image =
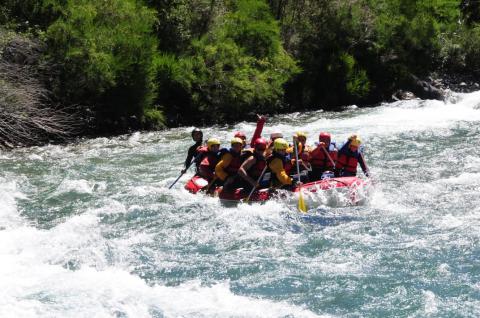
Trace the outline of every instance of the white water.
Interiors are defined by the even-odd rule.
[[[307,215],[300,214],[290,205],[282,202],[224,207],[216,199],[192,195],[181,189],[187,175],[171,190],[165,188],[176,178],[190,142],[188,128],[113,138],[100,138],[66,146],[45,146],[0,154],[0,317],[320,317],[324,316],[353,317],[415,317],[440,316],[477,317],[480,313],[480,199],[480,92],[454,96],[455,102],[406,101],[365,109],[351,107],[340,113],[319,112],[287,115],[269,119],[264,134],[279,130],[289,137],[301,126],[309,135],[312,143],[319,131],[330,131],[339,142],[352,133],[360,134],[366,145],[366,158],[378,184],[367,206],[337,208],[321,204]],[[254,129],[253,123],[242,123],[232,127],[213,127],[205,130],[206,137],[216,134],[225,142],[238,128],[251,135]]]

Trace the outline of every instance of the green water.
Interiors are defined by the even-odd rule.
[[[361,135],[366,145],[365,157],[377,183],[365,206],[326,205],[322,194],[308,199],[310,209],[307,214],[298,213],[295,200],[225,207],[215,198],[189,194],[182,187],[192,172],[183,177],[173,189],[168,188],[178,175],[190,143],[190,127],[111,138],[99,138],[65,146],[47,146],[0,153],[0,294],[0,317],[354,317],[476,317],[480,315],[480,199],[480,92],[456,96],[456,102],[407,101],[365,109],[350,107],[339,113],[317,112],[286,115],[268,119],[264,133],[280,129],[288,138],[301,126],[309,135],[308,143],[313,144],[320,131],[328,130],[339,143],[352,133]],[[237,129],[253,134],[254,123],[241,123],[231,127],[211,127],[203,131],[206,137],[217,136],[225,143]]]

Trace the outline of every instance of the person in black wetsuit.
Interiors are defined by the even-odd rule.
[[[187,156],[185,162],[185,168],[180,172],[185,173],[192,163],[192,159],[196,157],[198,153],[197,149],[202,145],[203,141],[203,133],[200,129],[196,128],[194,128],[191,133],[192,138],[195,143],[195,144],[191,146],[188,150]],[[200,163],[197,163],[197,167],[198,165]]]

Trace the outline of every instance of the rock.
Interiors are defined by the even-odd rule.
[[[408,91],[401,90],[397,90],[392,96],[392,100],[396,101],[403,100],[409,100],[414,99],[417,97],[412,92]]]
[[[416,96],[423,99],[429,99],[444,100],[445,96],[444,91],[435,87],[429,83],[420,79],[413,75],[411,75],[408,82],[405,84],[405,88]],[[408,94],[404,97],[412,98]]]

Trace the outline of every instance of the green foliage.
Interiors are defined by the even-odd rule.
[[[273,18],[268,6],[264,1],[252,0],[244,0],[236,2],[236,9],[226,17],[224,28],[225,35],[234,40],[237,45],[244,48],[247,54],[260,59],[268,57],[272,58],[279,52],[280,46],[280,32],[278,24]]]
[[[159,129],[165,127],[165,118],[163,113],[161,110],[154,108],[148,108],[150,109],[145,109],[144,112],[143,120],[146,126],[153,129]]]
[[[465,54],[465,65],[467,69],[471,71],[474,75],[479,76],[480,74],[480,24],[476,24],[473,28],[469,30],[464,34],[462,46],[463,46]]]
[[[98,122],[135,122],[132,115],[143,120],[144,125],[159,127],[164,124],[200,124],[238,120],[253,112],[273,112],[314,107],[334,108],[339,105],[377,102],[405,84],[413,75],[422,76],[438,69],[480,75],[480,32],[477,2],[468,0],[329,0],[303,1],[279,0],[56,0],[4,0],[0,6],[0,23],[12,29],[39,37],[48,45],[43,61],[57,67],[50,74],[47,87],[54,92],[55,101],[67,105],[83,105],[96,111]]]
[[[342,54],[340,58],[343,62],[344,71],[346,79],[346,91],[348,95],[353,96],[357,98],[361,98],[369,93],[370,87],[370,83],[366,71],[363,69],[359,68],[353,56],[346,54]]]
[[[191,41],[207,33],[210,29],[215,17],[221,15],[225,10],[223,2],[212,0],[145,0],[148,6],[156,10],[157,17],[156,32],[159,40],[159,50],[163,52],[174,53],[178,55],[183,53],[190,47]]]
[[[208,33],[197,40],[193,40],[189,52],[177,59],[167,56],[160,58],[157,65],[159,82],[166,87],[180,92],[181,97],[188,105],[179,105],[173,101],[162,98],[160,90],[159,104],[165,105],[168,113],[181,112],[184,119],[202,119],[207,122],[232,121],[247,113],[255,111],[273,111],[281,101],[283,93],[283,85],[299,70],[293,60],[283,49],[280,44],[279,28],[264,2],[256,0],[241,0],[232,5],[232,11],[217,19]],[[192,107],[197,110],[196,114],[191,112]]]
[[[289,22],[289,27],[297,24],[296,35],[285,29],[284,34],[290,34],[291,38],[287,39],[291,50],[296,53],[295,57],[300,60],[300,64],[305,71],[298,77],[296,82],[288,87],[289,102],[296,105],[300,99],[302,107],[310,107],[320,104],[339,105],[363,99],[370,93],[371,87],[369,75],[362,61],[368,60],[370,52],[363,46],[371,35],[371,22],[368,13],[361,3],[334,2],[326,1],[309,2],[305,7],[298,7],[295,3],[285,11],[293,17],[297,17],[300,21]],[[290,21],[290,17],[284,17],[285,20]],[[291,14],[289,10],[294,10]]]
[[[411,75],[424,76],[441,65],[442,53],[446,40],[455,36],[460,18],[459,0],[433,0],[429,1],[411,0],[324,0],[295,2],[276,0],[270,2],[279,19],[282,23],[282,32],[287,49],[298,59],[304,71],[288,88],[289,103],[297,103],[304,107],[326,104],[332,106],[350,103],[375,102],[389,95],[397,88],[407,82]]]
[[[440,32],[439,23],[432,14],[431,8],[423,4],[418,6],[416,1],[399,0],[388,2],[387,8],[383,11],[377,11],[376,26],[375,24],[377,54],[385,58],[386,64],[402,65],[416,73],[424,73],[431,69],[435,62],[440,48],[439,37]]]
[[[445,39],[442,48],[441,54],[443,61],[442,67],[446,71],[450,72],[470,74],[476,76],[480,76],[480,24],[474,25],[470,28],[464,27],[458,29],[454,35]]]
[[[0,24],[7,25],[20,31],[36,31],[39,29],[44,29],[50,25],[58,16],[56,13],[51,10],[47,4],[49,0],[40,1],[38,0],[3,0],[0,6]]]
[[[153,75],[154,77],[153,61],[156,54],[156,39],[151,34],[155,21],[154,12],[133,0],[116,1],[112,0],[97,1],[91,0],[70,0],[65,3],[57,2],[54,7],[61,11],[61,17],[48,27],[45,37],[49,46],[49,57],[63,69],[56,85],[57,95],[67,102],[74,103],[96,105],[98,110],[112,116],[141,115],[144,108],[151,106],[154,90]]]

